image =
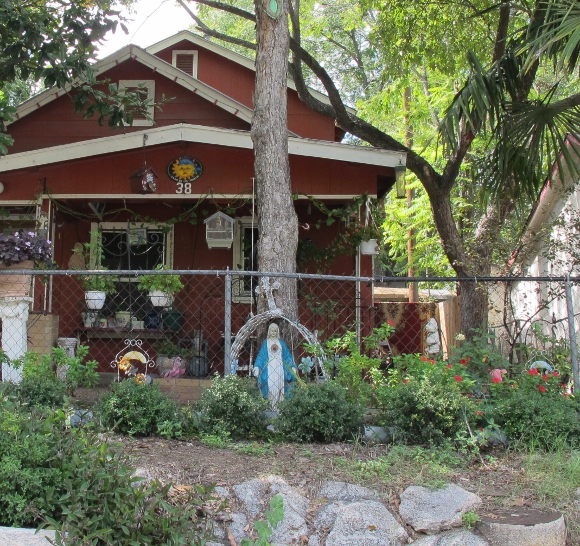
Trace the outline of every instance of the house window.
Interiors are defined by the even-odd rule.
[[[132,106],[125,108],[133,114],[133,126],[151,126],[154,122],[154,108],[153,103],[155,99],[155,80],[119,80],[119,87],[134,92],[142,91],[147,93],[146,97],[142,94],[142,98],[151,101],[151,105],[145,110]]]
[[[139,224],[131,227],[127,230],[127,223],[104,222],[99,224],[92,224],[92,233],[98,232],[101,238],[103,251],[102,261],[101,265],[110,270],[151,270],[160,264],[169,268],[173,268],[173,227],[153,224]],[[95,265],[93,255],[90,262]]]
[[[172,65],[193,77],[197,79],[198,52],[191,50],[174,50],[172,53]]]
[[[257,220],[250,217],[237,218],[234,232],[233,253],[233,269],[241,271],[257,271],[257,251],[258,235]],[[233,301],[236,303],[249,303],[253,295],[252,293],[257,285],[257,277],[253,276],[239,276],[232,281]]]

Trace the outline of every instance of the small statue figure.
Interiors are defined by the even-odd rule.
[[[296,380],[297,369],[294,363],[292,355],[284,341],[279,338],[279,326],[275,323],[271,323],[268,328],[267,337],[262,344],[254,364],[253,374],[258,380],[258,384],[263,396],[271,401],[273,409],[276,409],[277,403],[282,400],[292,385]]]
[[[425,342],[426,344],[425,353],[429,355],[438,354],[441,350],[441,345],[439,335],[439,330],[437,322],[435,318],[430,318],[425,325],[424,329],[426,336]]]

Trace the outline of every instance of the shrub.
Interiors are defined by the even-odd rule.
[[[200,402],[192,407],[192,411],[201,413],[197,425],[201,432],[223,435],[225,433],[235,439],[258,437],[265,434],[267,422],[265,411],[270,409],[270,402],[263,398],[254,379],[241,377],[236,375],[232,375],[224,377],[214,376],[211,386],[203,391]]]
[[[348,440],[361,431],[363,409],[361,405],[348,399],[346,389],[335,381],[327,381],[322,383],[311,383],[295,388],[290,396],[278,404],[279,414],[275,424],[276,430],[283,434],[289,441],[312,442],[331,442]]]
[[[66,387],[64,382],[56,377],[32,376],[23,379],[17,386],[16,390],[22,403],[25,403],[31,406],[38,406],[50,408],[58,408],[64,406],[66,399],[65,395],[66,391]]]
[[[161,486],[157,481],[149,485],[140,484],[119,446],[101,442],[94,431],[87,429],[69,429],[65,427],[66,417],[64,411],[25,410],[14,397],[2,396],[0,400],[0,525],[15,526],[33,526],[43,521],[57,529],[56,545],[90,544],[100,546],[113,544],[121,546],[157,544],[177,545],[201,544],[212,537],[210,532],[204,530],[205,522],[196,515],[210,495],[198,485],[179,501],[168,493],[171,485]]]
[[[580,404],[577,400],[565,397],[557,393],[541,392],[536,389],[515,388],[509,393],[505,393],[503,398],[497,398],[491,412],[495,422],[510,439],[519,441],[528,448],[554,449],[565,445],[576,447],[580,446],[580,421],[578,415]]]
[[[441,444],[453,439],[458,431],[464,427],[464,411],[469,419],[474,415],[475,408],[470,399],[462,395],[457,388],[453,388],[453,383],[448,384],[438,381],[433,376],[425,376],[396,384],[395,386],[385,386],[379,389],[378,397],[381,410],[382,423],[386,426],[395,428],[395,436],[408,443],[421,444]]]
[[[182,428],[182,418],[176,403],[159,390],[158,385],[145,383],[140,384],[132,380],[127,380],[112,385],[112,391],[103,395],[97,404],[96,410],[103,426],[124,434],[140,436],[149,436],[155,434],[162,434],[169,437],[180,436]]]

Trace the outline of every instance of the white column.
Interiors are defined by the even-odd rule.
[[[27,350],[27,323],[29,311],[29,305],[34,299],[26,296],[14,296],[10,297],[0,298],[0,315],[2,322],[2,348],[10,360],[16,359],[24,355]],[[2,363],[2,377],[3,381],[12,381],[17,383],[21,381],[22,377],[22,368],[16,369],[8,364]]]
[[[73,358],[75,356],[75,352],[78,342],[77,338],[58,337],[57,342],[58,347],[64,349],[67,357]],[[68,365],[63,365],[58,367],[56,373],[58,378],[64,381],[66,380],[66,377],[69,367]]]

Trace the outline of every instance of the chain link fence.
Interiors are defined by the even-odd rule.
[[[111,379],[140,374],[147,380],[175,383],[182,379],[202,379],[232,372],[257,375],[265,353],[267,362],[274,360],[273,344],[280,350],[281,370],[287,371],[289,358],[296,366],[307,356],[303,341],[325,341],[349,331],[355,332],[359,343],[377,327],[388,321],[396,328],[387,345],[390,354],[420,353],[446,358],[462,340],[460,284],[455,278],[428,279],[348,277],[299,274],[291,275],[232,271],[33,271],[0,270],[0,310],[2,325],[2,348],[5,354],[1,377],[3,381],[20,381],[23,368],[16,361],[28,352],[49,356],[54,347],[60,347],[72,358],[81,344],[89,347],[88,358],[96,360],[100,374]],[[475,284],[486,294],[488,305],[486,330],[479,333],[511,362],[524,364],[530,359],[549,359],[556,349],[565,348],[571,362],[575,359],[576,336],[580,326],[580,278],[514,278],[461,279]],[[154,299],[138,285],[144,276],[179,275],[184,287],[164,301]],[[97,295],[86,291],[87,279],[98,277],[114,281],[109,294]],[[277,282],[291,283],[296,291],[295,306],[278,295]],[[419,282],[419,302],[408,303],[408,283]],[[270,322],[279,324],[279,338],[267,335]],[[282,388],[270,373],[270,388],[262,383],[263,391]]]

